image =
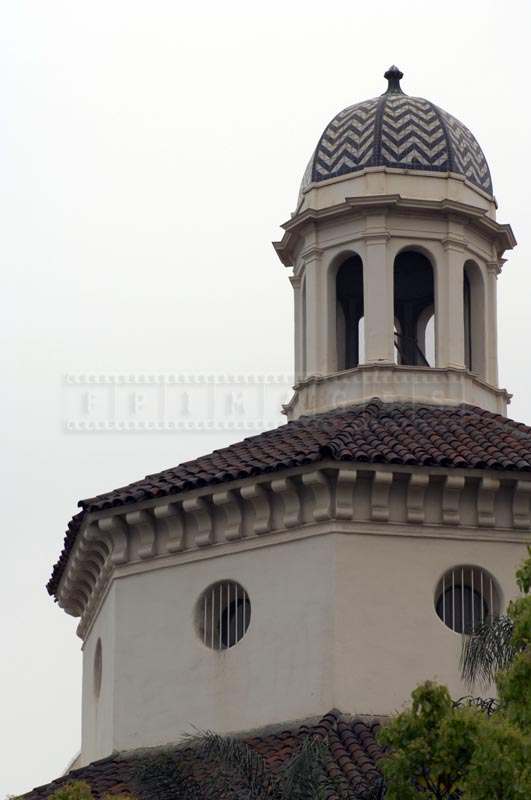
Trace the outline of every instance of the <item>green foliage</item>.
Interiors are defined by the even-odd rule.
[[[303,742],[301,747],[281,773],[279,783],[281,797],[293,800],[327,800],[331,787],[326,781],[324,764],[326,752],[326,747],[322,740],[311,737],[307,737]]]
[[[472,687],[476,682],[485,687],[491,686],[498,671],[509,666],[515,655],[515,651],[512,641],[514,629],[514,623],[510,616],[504,615],[498,618],[486,618],[482,624],[478,627],[474,635],[464,636],[460,663],[462,676],[467,686]]]
[[[531,739],[501,716],[491,719],[483,719],[479,727],[476,744],[463,787],[463,800],[529,800],[531,796]]]
[[[126,793],[117,793],[115,794],[111,793],[107,793],[103,795],[103,800],[135,800],[134,796]]]
[[[530,555],[517,572],[517,582],[524,596],[510,603],[508,613],[513,623],[513,632],[511,642],[515,655],[511,663],[497,674],[496,681],[499,695],[504,713],[508,720],[517,726],[526,734],[531,734],[531,597],[529,593],[531,586],[531,548],[529,548]]]
[[[274,772],[270,769],[261,755],[240,740],[207,732],[192,738],[188,737],[188,742],[206,763],[216,765],[209,777],[209,798],[215,799],[226,798],[232,800],[326,800],[330,797],[340,797],[346,800],[358,800],[349,788],[345,779],[334,781],[327,776],[325,762],[328,750],[326,740],[310,736],[304,738],[299,748],[287,762]],[[380,800],[379,786],[374,786],[365,793],[364,800]]]
[[[495,713],[486,714],[470,705],[453,704],[447,688],[428,682],[413,691],[411,709],[399,714],[380,734],[381,742],[390,747],[390,754],[382,761],[382,769],[387,782],[387,800],[529,800],[531,793],[531,550],[529,556],[517,573],[517,583],[524,596],[510,603],[507,615],[497,620],[488,620],[475,635],[466,639],[461,662],[463,676],[470,684],[478,679],[488,683],[495,677],[499,696],[499,705]]]
[[[517,726],[525,733],[531,735],[531,650],[528,646],[526,651],[519,654],[508,669],[497,676],[497,684],[503,712],[507,719]]]
[[[147,800],[203,800],[204,796],[200,788],[186,767],[168,753],[159,753],[153,756],[143,759],[137,766],[134,772],[134,782],[138,796]]]
[[[217,769],[213,770],[209,783],[215,786],[216,797],[232,791],[232,797],[247,797],[252,800],[267,796],[272,798],[276,798],[272,777],[267,770],[265,761],[261,756],[240,740],[230,737],[220,736],[210,730],[193,737],[187,737],[189,745],[196,748],[200,758],[209,763],[217,763]]]
[[[528,547],[528,556],[516,573],[516,582],[524,596],[510,603],[506,614],[498,618],[487,618],[473,635],[464,637],[461,658],[461,668],[462,676],[468,686],[473,686],[476,681],[485,686],[489,686],[495,679],[498,672],[507,670],[517,655],[531,646],[531,582],[531,547]]]
[[[481,712],[471,708],[455,708],[447,688],[427,681],[412,693],[412,708],[396,716],[380,733],[380,741],[391,749],[391,753],[381,764],[387,787],[387,800],[427,800],[433,798],[439,800],[455,798],[463,781],[473,753]]]
[[[516,574],[516,580],[521,592],[526,595],[531,591],[531,546],[528,546],[528,557],[517,571]]]
[[[93,800],[93,797],[91,789],[88,783],[84,781],[71,781],[61,786],[57,789],[49,796],[48,800]]]

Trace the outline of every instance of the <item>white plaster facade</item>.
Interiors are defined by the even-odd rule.
[[[494,576],[500,610],[514,594],[514,571],[524,554],[531,530],[531,480],[528,473],[373,465],[322,460],[319,464],[183,492],[169,497],[86,514],[56,591],[59,604],[80,619],[78,631],[83,641],[83,703],[82,750],[78,766],[117,751],[175,742],[194,726],[228,733],[321,714],[335,707],[351,713],[385,715],[399,709],[418,682],[431,676],[447,684],[455,696],[466,693],[459,677],[458,656],[461,638],[442,623],[435,610],[435,589],[446,570],[459,565],[476,565]],[[497,385],[496,284],[505,251],[516,243],[509,226],[497,223],[495,199],[459,175],[377,167],[307,186],[276,250],[284,264],[293,268],[296,387],[286,411],[290,418],[364,402],[376,396],[385,401],[448,404],[468,403],[504,414],[510,396]],[[435,366],[394,363],[394,261],[404,250],[425,254],[434,272]],[[251,605],[250,629],[236,646],[220,651],[204,646],[196,628],[197,603],[205,589],[220,580],[235,580],[247,590]],[[362,260],[366,352],[364,362],[346,370],[338,363],[341,345],[337,316],[336,276],[341,263],[355,252]],[[474,364],[467,364],[463,281],[469,268],[475,315],[470,328]],[[98,641],[101,645],[101,688],[94,670]]]
[[[83,728],[81,764],[115,751],[172,742],[192,726],[237,732],[277,722],[316,715],[336,707],[363,714],[389,714],[402,705],[418,681],[431,676],[447,683],[455,694],[464,694],[458,671],[459,635],[444,627],[433,607],[436,585],[446,569],[460,564],[481,566],[494,576],[502,605],[515,593],[514,572],[529,540],[531,482],[525,474],[503,479],[483,471],[389,468],[323,462],[320,469],[287,470],[268,480],[232,482],[225,491],[197,490],[165,500],[88,516],[70,560],[79,567],[69,586],[63,579],[59,600],[67,611],[82,615],[79,632],[83,639]],[[238,581],[248,591],[252,610],[250,628],[237,646],[219,652],[203,645],[195,623],[196,605],[205,587],[226,578]],[[95,690],[95,653],[98,640],[102,642],[102,686],[98,697]],[[108,554],[99,572],[92,547]]]

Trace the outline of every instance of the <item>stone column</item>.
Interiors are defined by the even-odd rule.
[[[370,225],[365,239],[366,255],[363,265],[365,356],[365,362],[370,363],[394,363],[394,327],[393,264],[388,262],[388,250],[387,246],[390,236],[386,229],[384,214],[376,217],[369,217]]]
[[[304,321],[304,315],[302,311],[302,296],[301,287],[302,281],[300,275],[294,275],[290,277],[290,281],[293,288],[294,304],[294,363],[295,383],[304,378],[303,369],[303,357],[304,335],[303,325]]]
[[[498,364],[497,341],[497,278],[501,271],[505,259],[486,262],[487,272],[485,307],[486,322],[485,329],[485,361],[486,373],[485,378],[490,385],[498,386]]]
[[[306,328],[306,377],[327,375],[327,351],[328,347],[327,338],[328,325],[327,314],[326,279],[323,268],[322,259],[322,250],[314,248],[303,254],[305,265]]]
[[[452,239],[446,239],[443,244],[445,255],[444,263],[436,269],[436,308],[435,315],[436,337],[436,367],[444,367],[465,368],[464,324],[464,314],[463,291],[465,254],[462,242]]]

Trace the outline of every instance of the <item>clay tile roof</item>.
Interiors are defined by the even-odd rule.
[[[55,595],[73,543],[86,513],[163,497],[193,489],[252,476],[263,475],[328,459],[336,461],[410,466],[525,471],[531,471],[531,428],[494,413],[470,405],[450,406],[437,406],[385,403],[377,398],[368,403],[343,410],[305,417],[215,451],[209,454],[152,475],[129,485],[79,502],[81,510],[69,523],[64,542],[64,547],[47,586],[49,593]]]
[[[118,754],[73,771],[44,786],[36,788],[24,795],[25,800],[46,800],[56,789],[73,780],[86,781],[90,786],[95,800],[101,800],[105,794],[128,794],[139,800],[164,799],[173,800],[185,796],[200,800],[212,797],[212,776],[222,765],[205,763],[193,748],[176,748],[143,753],[141,754]],[[267,768],[274,774],[294,756],[305,737],[326,732],[325,771],[342,788],[338,795],[330,794],[327,800],[339,800],[347,789],[361,795],[381,780],[378,764],[385,752],[374,739],[379,724],[359,719],[344,721],[338,712],[331,712],[316,725],[303,725],[292,730],[246,739],[247,744],[263,757]],[[195,793],[181,795],[179,785],[167,788],[168,780],[161,767],[160,777],[157,776],[157,758],[161,755],[175,763],[183,777],[193,779]]]

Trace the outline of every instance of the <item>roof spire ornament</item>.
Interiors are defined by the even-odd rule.
[[[393,65],[385,72],[384,76],[388,81],[388,88],[384,94],[404,94],[400,86],[400,80],[402,79],[403,75],[402,71],[395,65]]]

